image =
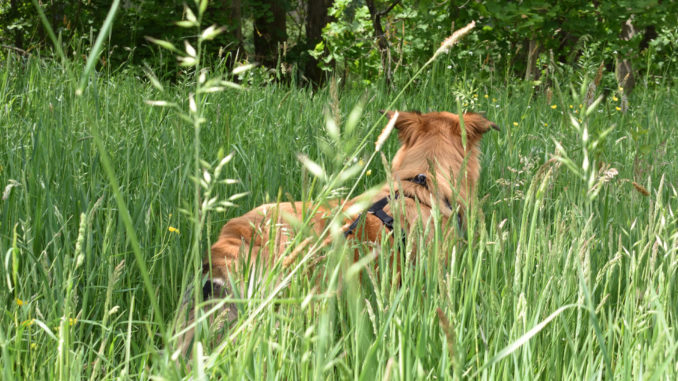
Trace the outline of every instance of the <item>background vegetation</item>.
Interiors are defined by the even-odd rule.
[[[256,62],[269,69],[267,78],[293,78],[298,82],[320,84],[333,74],[349,82],[373,83],[376,78],[385,78],[389,83],[400,71],[407,78],[429,58],[440,42],[454,30],[475,19],[480,27],[463,50],[457,53],[455,62],[480,61],[487,70],[506,72],[521,78],[539,78],[550,70],[568,71],[586,53],[595,52],[598,63],[603,63],[609,73],[620,71],[620,78],[650,69],[656,74],[676,65],[678,33],[678,2],[657,0],[594,2],[579,0],[557,1],[531,0],[513,2],[495,1],[363,0],[222,0],[213,2],[202,21],[205,26],[215,24],[226,28],[207,49],[211,61],[226,60],[228,64],[245,61]],[[171,22],[185,16],[184,1],[141,0],[122,4],[108,41],[107,51],[98,62],[99,67],[146,63],[162,69],[163,76],[177,74],[173,56],[160,51],[146,40],[145,36],[174,41],[189,36],[191,32]],[[85,47],[92,44],[111,5],[109,0],[78,0],[67,2],[46,2],[41,6],[69,57],[78,61]],[[0,6],[0,43],[4,46],[3,55],[9,50],[34,54],[52,46],[33,4],[36,0],[11,0]]]
[[[82,3],[78,15],[91,14],[93,31],[58,26],[70,8],[52,3],[43,5],[68,59],[56,59],[29,2],[2,4],[3,17],[24,21],[2,28],[4,61],[0,65],[0,228],[1,278],[0,353],[2,379],[140,378],[395,379],[537,379],[676,379],[678,242],[676,174],[678,147],[674,55],[676,29],[667,14],[674,2],[657,2],[644,9],[657,17],[633,16],[633,24],[642,32],[627,41],[619,38],[622,24],[638,11],[637,5],[606,10],[600,6],[558,2],[555,13],[536,2],[511,3],[500,10],[489,2],[451,3],[329,2],[320,40],[311,47],[305,34],[286,24],[286,42],[299,37],[299,55],[323,70],[314,89],[307,81],[309,67],[276,49],[276,63],[234,73],[231,68],[256,59],[256,47],[247,30],[257,24],[255,2],[241,2],[243,55],[228,48],[229,28],[209,42],[198,28],[167,27],[173,20],[191,21],[184,5],[149,8],[136,14],[121,5],[101,55],[94,39],[110,32],[104,21],[108,5],[94,1]],[[268,200],[340,198],[382,183],[389,174],[372,145],[382,125],[377,110],[390,107],[397,109],[483,111],[503,129],[484,137],[481,182],[466,234],[455,241],[422,242],[420,234],[408,235],[408,246],[419,253],[414,265],[387,241],[378,252],[379,275],[367,261],[351,263],[352,249],[339,240],[322,250],[310,249],[267,274],[245,271],[239,279],[246,293],[233,296],[240,314],[226,341],[204,338],[191,360],[175,351],[174,321],[189,284],[200,284],[197,266],[224,221]],[[472,18],[483,20],[461,44],[416,74],[455,25]],[[182,45],[180,37],[191,41],[179,53],[145,44],[143,22],[129,19],[159,17],[148,35]],[[629,94],[628,80],[613,73],[622,46],[629,46],[636,90]],[[204,29],[220,12],[200,11],[200,3],[188,5]],[[403,265],[399,278],[383,258],[396,254]],[[285,22],[298,17],[294,7],[313,13],[306,5],[289,2]],[[393,156],[398,144],[392,136],[383,150],[386,158]],[[385,35],[374,34],[374,15],[389,10],[380,17]],[[555,45],[565,32],[576,35],[578,43]],[[566,9],[594,21],[568,26],[574,17]],[[132,49],[114,48],[117,37]],[[653,27],[657,36],[642,43]]]

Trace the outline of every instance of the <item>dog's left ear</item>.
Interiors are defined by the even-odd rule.
[[[490,121],[480,114],[476,113],[464,113],[464,122],[467,133],[471,136],[481,136],[485,133],[491,129],[496,129],[494,130],[500,131],[499,127],[495,123]]]
[[[398,137],[401,143],[401,144],[408,145],[412,144],[415,140],[422,123],[422,116],[420,112],[416,111],[398,111],[398,118],[395,123],[395,127],[398,131]],[[381,111],[389,120],[395,115],[394,111]]]

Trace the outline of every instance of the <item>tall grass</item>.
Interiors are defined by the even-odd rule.
[[[617,111],[619,90],[614,88],[587,116],[579,80],[562,81],[551,102],[528,85],[495,78],[489,83],[473,83],[472,74],[439,66],[396,103],[397,109],[455,110],[458,97],[503,127],[502,133],[488,133],[483,141],[482,175],[465,242],[423,241],[423,234],[410,234],[406,254],[416,248],[416,262],[403,258],[399,276],[384,258],[401,252],[386,241],[378,253],[379,274],[367,260],[353,264],[351,249],[338,243],[321,250],[257,316],[252,315],[289,270],[280,265],[270,275],[247,271],[241,279],[247,294],[238,296],[239,321],[229,331],[241,333],[219,346],[204,339],[205,364],[191,371],[212,378],[249,378],[460,379],[465,378],[676,379],[678,231],[673,210],[678,206],[676,188],[676,90],[667,85],[635,90],[628,113]],[[161,92],[145,80],[126,72],[109,77],[93,73],[82,96],[75,97],[83,68],[75,63],[56,65],[44,60],[11,58],[0,67],[0,187],[0,252],[2,256],[0,295],[7,305],[0,318],[0,359],[4,380],[32,378],[181,378],[187,372],[172,359],[172,348],[157,321],[170,326],[183,297],[182,290],[194,279],[195,223],[190,212],[195,209],[195,130],[170,109],[148,107],[143,101],[164,98],[187,110],[189,89],[178,83]],[[231,90],[210,95],[201,111],[199,158],[215,165],[228,152],[236,153],[221,175],[241,180],[238,185],[216,185],[213,192],[225,200],[234,193],[251,192],[235,207],[207,214],[197,253],[206,253],[223,222],[265,201],[342,196],[355,184],[359,193],[387,179],[387,169],[374,159],[357,183],[348,181],[328,193],[297,159],[300,152],[333,175],[348,161],[367,162],[371,147],[354,158],[349,155],[362,139],[377,140],[365,133],[392,99],[380,90],[309,90],[276,85],[242,91]],[[90,131],[96,124],[136,233],[161,316],[154,316],[119,208]],[[342,146],[333,146],[337,130],[327,129],[326,114],[334,114]],[[398,146],[392,136],[382,151],[390,159]],[[363,112],[349,115],[359,103]]]

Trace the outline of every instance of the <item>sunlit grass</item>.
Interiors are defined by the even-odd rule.
[[[389,241],[377,259],[380,270],[356,267],[350,260],[354,252],[336,243],[323,250],[245,328],[242,324],[276,288],[285,266],[275,269],[276,276],[244,275],[249,295],[240,295],[239,336],[202,368],[210,378],[342,378],[396,379],[429,378],[544,379],[636,378],[675,379],[677,375],[678,244],[676,175],[678,171],[676,91],[669,86],[635,90],[627,113],[618,110],[620,89],[614,89],[587,117],[585,104],[571,95],[569,81],[550,99],[524,84],[506,84],[495,78],[496,85],[476,83],[465,100],[503,127],[501,133],[488,133],[484,140],[477,209],[472,212],[465,242],[425,242],[416,233],[407,238],[417,252],[416,264],[403,258],[400,278],[388,264]],[[70,64],[63,68],[45,61],[9,59],[0,69],[0,211],[1,295],[6,307],[0,317],[0,359],[4,380],[23,379],[150,377],[157,374],[170,378],[185,376],[164,345],[115,200],[89,130],[96,124],[130,213],[165,325],[172,325],[185,286],[193,280],[191,246],[194,224],[183,211],[194,208],[193,130],[168,109],[149,107],[143,101],[163,98],[184,105],[189,93],[182,85],[165,84],[165,94],[133,74],[95,75],[81,97],[74,96],[83,69]],[[315,198],[322,187],[296,158],[301,152],[331,173],[340,168],[326,125],[326,115],[337,109],[341,139],[354,148],[393,97],[378,90],[317,91],[277,85],[209,95],[199,147],[202,159],[215,165],[224,153],[236,153],[222,174],[241,183],[216,187],[221,200],[239,192],[251,192],[233,208],[209,214],[199,250],[205,254],[224,221],[266,201]],[[457,96],[469,84],[463,74],[438,69],[399,99],[397,109],[456,110]],[[384,180],[387,174],[379,159],[368,162],[369,149],[354,160],[366,169],[356,188],[359,193]],[[611,126],[615,128],[595,146],[583,146],[583,130],[576,130],[569,115],[586,126],[589,144]],[[350,112],[360,103],[365,107],[352,133],[345,129]],[[382,150],[389,159],[398,145],[392,135]],[[553,159],[559,142],[572,163]],[[349,182],[332,193],[342,195],[354,184]],[[204,354],[210,356],[215,346],[205,341]],[[595,198],[587,176],[595,173]],[[378,129],[368,141],[377,141]]]

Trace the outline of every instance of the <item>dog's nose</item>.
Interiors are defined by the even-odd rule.
[[[495,123],[491,123],[491,128],[492,128],[498,131],[501,131],[499,126]]]

